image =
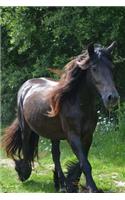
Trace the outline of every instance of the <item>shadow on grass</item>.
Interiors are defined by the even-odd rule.
[[[54,185],[52,181],[51,180],[49,181],[40,181],[30,180],[28,181],[24,183],[23,182],[23,186],[27,192],[40,192],[38,193],[43,192],[45,192],[48,193],[46,192],[50,193],[50,192],[54,193],[55,192],[54,187]]]
[[[27,192],[31,193],[35,192],[39,193],[43,192],[42,193],[46,192],[44,193],[55,193],[54,186],[53,188],[53,183],[51,180],[49,183],[36,181],[32,180],[31,180],[29,181],[28,181],[24,183],[23,182],[23,186]],[[85,187],[81,186],[84,187],[79,189],[81,190],[78,192],[83,193],[88,193],[88,191],[84,189],[83,188]],[[105,190],[102,191],[105,193],[110,193],[108,192],[112,193],[114,191],[110,191],[105,189]],[[100,192],[102,193],[101,190]]]

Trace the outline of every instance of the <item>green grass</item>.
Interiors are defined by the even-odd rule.
[[[115,130],[114,128],[104,133],[100,132],[98,127],[98,131],[94,134],[93,144],[90,151],[89,158],[93,171],[93,176],[95,180],[98,187],[104,190],[104,192],[125,192],[125,127],[124,123],[120,124],[118,129]],[[16,173],[14,169],[11,165],[9,166],[5,164],[0,164],[0,192],[55,192],[53,182],[53,164],[51,156],[51,151],[50,153],[51,146],[48,140],[42,140],[40,143],[39,162],[34,168],[31,176],[26,182],[22,183],[19,181]],[[61,157],[61,161],[64,171],[66,171],[66,165],[70,160],[74,160],[75,158],[69,146],[66,141],[62,141],[61,146],[61,150],[62,154]],[[84,176],[82,175],[80,183],[83,184],[85,183]],[[4,153],[1,154],[1,159],[6,159]],[[11,161],[7,160],[8,164]]]

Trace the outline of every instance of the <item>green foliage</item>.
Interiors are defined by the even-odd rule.
[[[125,65],[125,42],[124,38],[125,32],[125,7],[114,8],[116,7],[1,7],[1,18],[0,22],[2,27],[2,119],[4,123],[8,123],[14,117],[17,91],[23,82],[33,77],[47,76],[48,77],[53,75],[48,71],[48,67],[53,67],[62,68],[72,56],[78,55],[88,44],[90,42],[100,43],[104,45],[109,45],[115,39],[118,43],[118,47],[114,54],[114,58],[116,63],[115,78],[122,99],[125,98],[124,90],[125,86],[124,76],[125,72],[124,63]]]

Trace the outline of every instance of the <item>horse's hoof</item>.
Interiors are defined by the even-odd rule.
[[[32,171],[32,167],[30,162],[22,159],[18,160],[14,160],[15,164],[15,169],[18,175],[20,181],[24,182],[25,181],[30,177]]]
[[[101,189],[97,189],[93,190],[92,188],[85,186],[81,186],[82,190],[82,192],[87,193],[103,193],[105,192]]]
[[[67,188],[67,193],[78,193],[79,191],[79,189],[77,188]]]
[[[89,192],[94,193],[103,193],[105,192],[101,189],[96,189],[98,190],[93,190],[92,192],[92,190]]]
[[[67,193],[66,188],[62,188],[58,191],[61,193],[66,193],[66,191]]]
[[[74,185],[73,183],[70,184],[69,182],[66,186],[67,193],[78,193],[79,192],[79,188],[78,185]]]

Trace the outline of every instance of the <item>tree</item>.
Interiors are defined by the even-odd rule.
[[[125,62],[125,42],[124,38],[125,32],[125,7],[48,7],[3,7],[1,10],[2,42],[2,119],[4,123],[9,121],[14,118],[17,92],[24,81],[33,77],[48,76],[52,76],[52,73],[49,72],[48,67],[61,68],[66,64],[71,57],[80,54],[83,48],[86,48],[89,42],[100,43],[105,46],[110,44],[112,41],[116,40],[118,44],[117,50],[115,51],[114,58],[116,65],[116,80],[119,91],[123,100],[125,99],[125,91],[124,93],[125,83],[124,78],[125,70],[124,66]]]

